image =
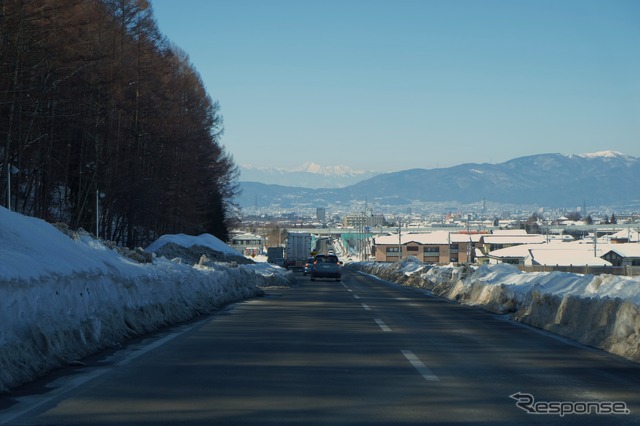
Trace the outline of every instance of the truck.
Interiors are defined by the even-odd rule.
[[[285,251],[285,265],[287,269],[299,270],[303,270],[307,258],[311,256],[311,249],[313,241],[313,236],[309,233],[289,233],[287,237]]]
[[[281,266],[284,266],[284,247],[279,246],[275,247],[267,247],[267,262]]]

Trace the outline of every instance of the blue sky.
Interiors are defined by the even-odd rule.
[[[358,169],[382,171],[443,167],[466,163],[498,163],[522,156],[545,153],[577,154],[611,149],[640,158],[640,1],[634,0],[265,0],[150,0],[161,32],[188,54],[213,99],[220,101],[225,130],[222,142],[238,164],[265,167],[295,168],[310,160],[325,166],[343,164]]]

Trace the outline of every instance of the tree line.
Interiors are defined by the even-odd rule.
[[[238,168],[220,143],[223,127],[219,104],[211,99],[187,55],[160,33],[147,0],[0,0],[0,193],[0,203],[24,214],[100,233],[100,237],[131,247],[144,245],[167,233],[198,234],[208,232],[226,241],[233,221],[237,219],[237,206],[232,202],[238,191]]]

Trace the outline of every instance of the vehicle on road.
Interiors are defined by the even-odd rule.
[[[341,265],[337,256],[333,255],[317,255],[314,259],[313,265],[311,269],[310,275],[312,282],[318,278],[332,278],[337,281],[341,281]]]
[[[279,264],[277,260],[285,258],[284,257],[284,247],[268,247],[267,250],[267,262],[280,265],[280,266],[284,266]]]
[[[310,274],[313,267],[314,259],[315,261],[314,257],[310,257],[306,260],[303,271],[303,275],[308,275]]]
[[[287,237],[285,249],[286,267],[288,269],[303,271],[305,260],[310,256],[313,237],[310,233],[289,233]]]

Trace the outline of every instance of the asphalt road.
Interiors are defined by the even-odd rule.
[[[86,360],[87,367],[70,368],[0,398],[0,424],[122,425],[175,424],[222,425],[290,425],[545,424],[640,424],[640,365],[574,343],[491,314],[377,280],[365,275],[346,272],[342,282],[310,280],[299,275],[299,285],[290,289],[269,289],[266,297],[237,304],[198,321],[182,325]],[[590,410],[592,414],[571,414],[572,409],[578,413]]]

